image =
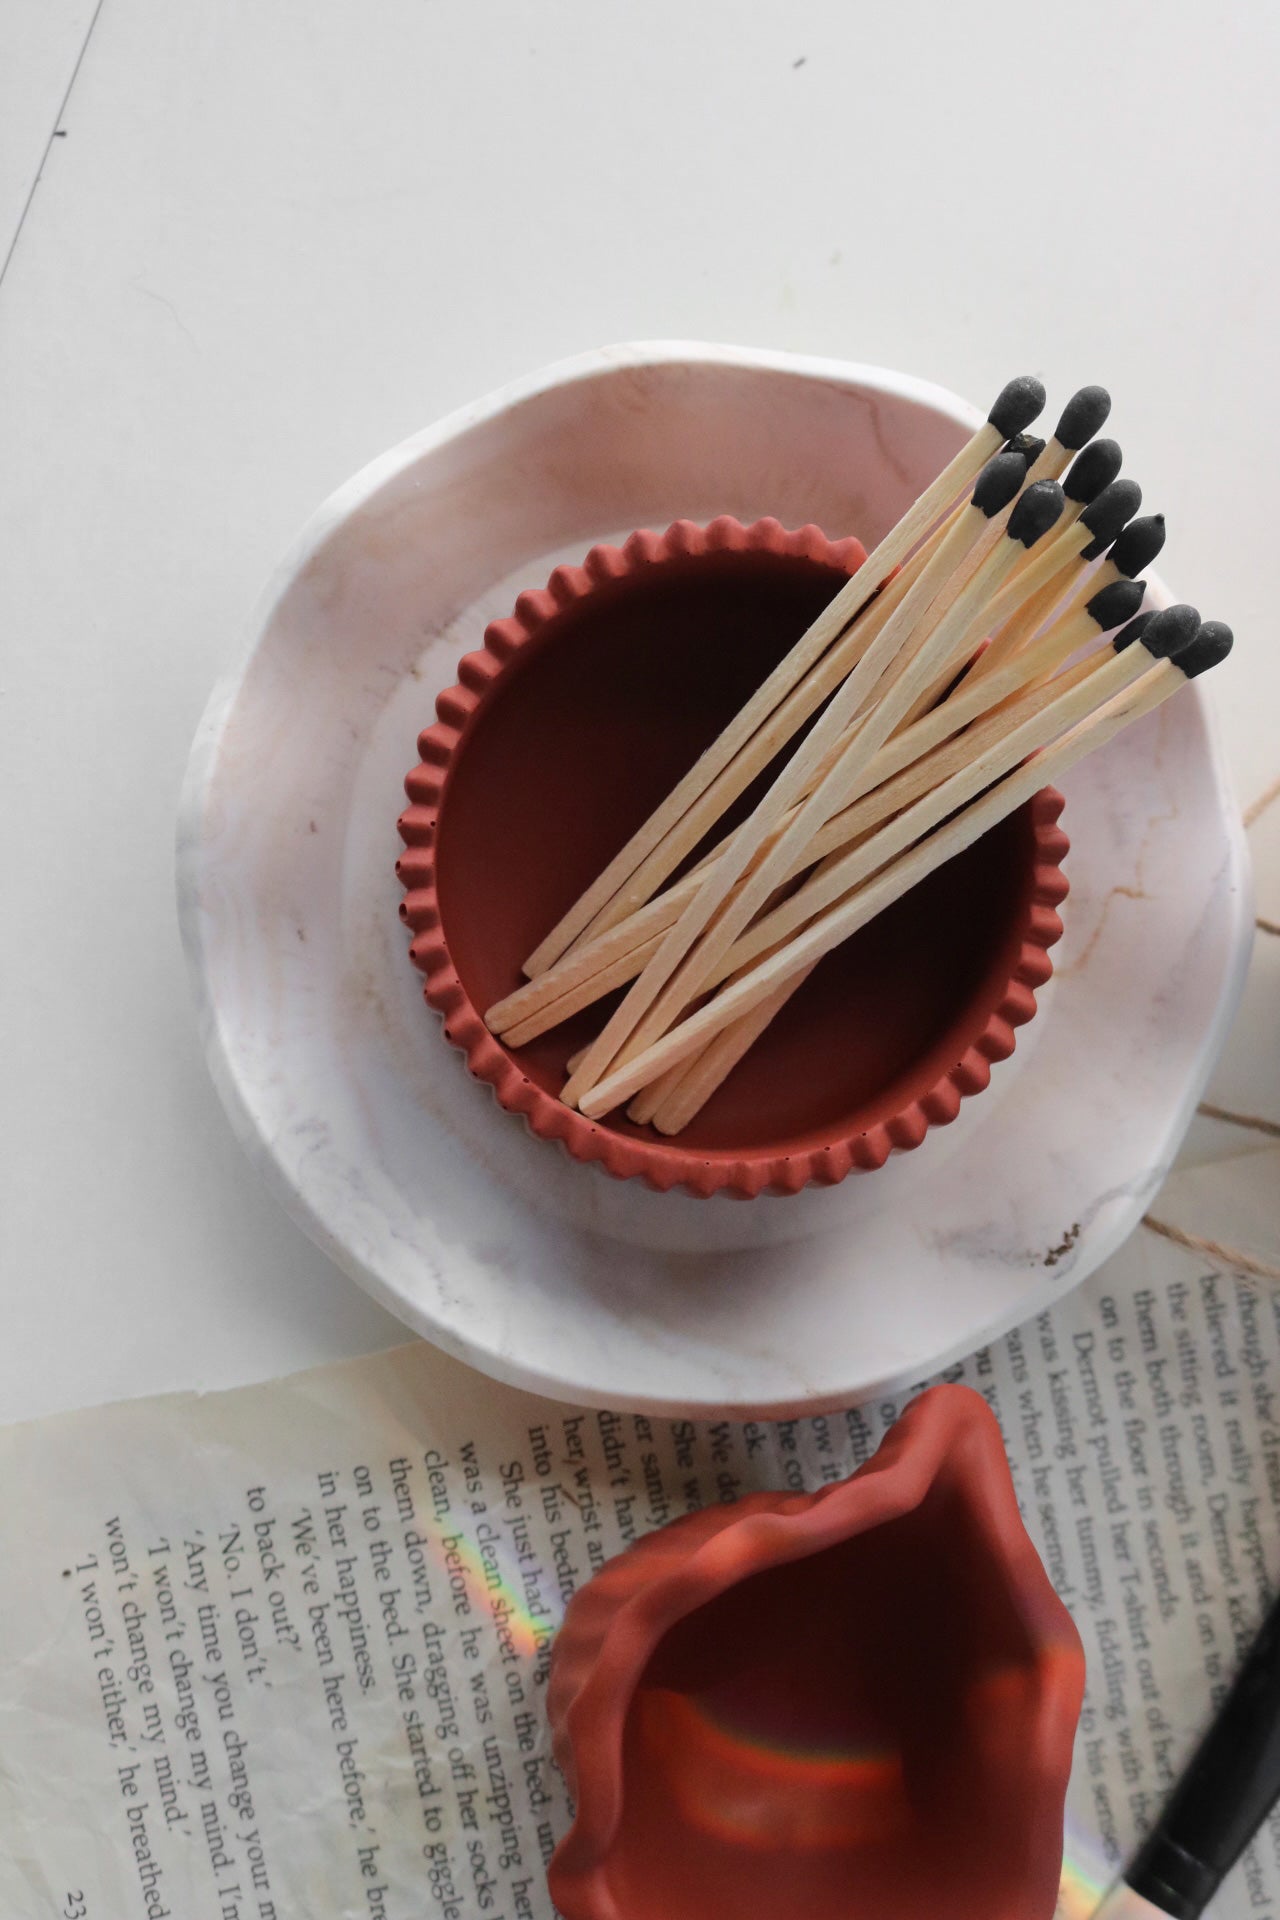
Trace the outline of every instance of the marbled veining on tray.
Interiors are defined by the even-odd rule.
[[[635,526],[730,511],[876,536],[953,449],[971,417],[939,390],[866,370],[721,349],[609,350],[507,391],[389,455],[330,502],[275,580],[249,660],[215,697],[196,746],[180,826],[180,901],[212,1066],[237,1131],[298,1221],[377,1297],[430,1339],[497,1375],[568,1398],[656,1410],[812,1411],[903,1385],[1021,1318],[1093,1269],[1133,1226],[1162,1176],[1210,1069],[1238,992],[1250,919],[1245,855],[1201,692],[1189,690],[1066,780],[1071,897],[1042,1010],[980,1102],[880,1172],[792,1198],[704,1202],[615,1182],[529,1137],[465,1072],[424,1006],[397,916],[395,821],[417,731],[485,622],[555,563]]]

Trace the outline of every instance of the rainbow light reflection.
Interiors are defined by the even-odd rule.
[[[687,1695],[657,1688],[644,1690],[638,1699],[637,1731],[647,1761],[660,1769],[671,1803],[687,1824],[740,1847],[775,1850],[780,1846],[823,1849],[887,1844],[906,1832],[911,1822],[901,1759],[897,1751],[833,1751],[787,1743],[729,1726]]]
[[[455,1560],[464,1582],[467,1594],[480,1612],[487,1612],[504,1623],[518,1654],[531,1660],[549,1640],[560,1623],[564,1611],[558,1593],[545,1595],[539,1585],[538,1596],[546,1608],[545,1614],[532,1613],[526,1596],[518,1595],[509,1566],[504,1567],[503,1543],[498,1539],[481,1543],[463,1528],[447,1536],[449,1544],[447,1553],[440,1538],[432,1542],[447,1568]]]
[[[1055,1920],[1091,1920],[1101,1906],[1105,1894],[1115,1876],[1113,1871],[1092,1858],[1086,1867],[1083,1856],[1092,1851],[1068,1833]]]

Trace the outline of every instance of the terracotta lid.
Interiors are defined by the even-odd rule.
[[[482,1011],[521,982],[520,962],[658,802],[866,557],[857,540],[830,541],[816,526],[789,532],[769,518],[745,527],[726,515],[703,528],[686,521],[590,551],[581,567],[558,566],[544,589],[520,594],[512,615],[489,625],[482,650],[466,655],[418,744],[421,760],[405,781],[410,804],[400,816],[402,907],[427,999],[474,1074],[537,1135],[616,1176],[700,1195],[786,1193],[880,1167],[891,1151],[910,1149],[988,1084],[992,1065],[1014,1051],[1015,1029],[1032,1018],[1061,926],[1056,910],[1066,892],[1061,796],[1048,789],[826,958],[688,1128],[670,1140],[617,1114],[595,1122],[561,1104],[565,1061],[599,1029],[610,999],[514,1052],[487,1032]],[[731,823],[764,789],[758,782],[726,818]]]

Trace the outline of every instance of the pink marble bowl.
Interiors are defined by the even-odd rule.
[[[928,878],[822,962],[690,1125],[673,1139],[627,1120],[624,1110],[594,1122],[559,1101],[568,1058],[598,1030],[617,995],[513,1052],[486,1029],[482,1012],[520,984],[522,960],[714,737],[865,557],[857,540],[831,541],[813,525],[791,533],[769,518],[745,527],[726,515],[703,528],[686,521],[590,551],[581,566],[557,566],[544,589],[527,591],[459,664],[457,683],[437,699],[437,720],[422,733],[398,828],[405,847],[397,866],[413,964],[425,975],[425,996],[474,1074],[537,1135],[616,1176],[698,1195],[788,1193],[880,1167],[893,1150],[909,1150],[988,1085],[993,1064],[1013,1053],[1016,1029],[1031,1019],[1062,927],[1056,910],[1066,892],[1061,796],[1050,789]],[[779,761],[726,818],[731,825],[759,796]]]

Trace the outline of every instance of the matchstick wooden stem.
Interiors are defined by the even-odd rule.
[[[506,1046],[517,1049],[557,1026],[611,991],[635,978],[658,950],[663,935],[660,930],[619,955],[552,999],[542,1001],[535,1010],[501,1031],[500,1036]]]
[[[1081,662],[1053,678],[1025,688],[953,739],[917,757],[902,770],[880,782],[830,819],[812,841],[803,865],[797,863],[792,878],[797,877],[820,856],[824,860],[928,792],[1003,740],[1013,728],[1036,716],[1098,668],[1096,656]]]
[[[569,946],[564,957],[568,958],[644,906],[688,854],[845,679],[907,595],[918,576],[917,563],[929,550],[933,536],[919,554],[912,557],[879,596],[816,664],[701,796],[679,819],[631,876]]]
[[[1082,449],[1092,441],[1108,417],[1111,409],[1110,397],[1103,388],[1089,385],[1072,395],[1029,477],[1030,481],[1046,478],[1059,479]]]
[[[720,862],[704,877],[703,882],[563,1090],[561,1098],[572,1107],[618,1057],[726,899],[788,807],[804,792],[809,772],[869,702],[890,664],[970,549],[980,541],[989,521],[978,507],[967,507],[926,567],[831,700],[811,732],[754,811],[733,836]],[[743,891],[752,895],[752,913],[777,883],[776,874],[786,869],[773,848]],[[759,874],[769,868],[769,879],[763,889],[758,885]]]
[[[659,948],[665,928],[660,928],[634,946],[582,978],[571,988],[553,998],[542,1001],[535,1010],[507,1027],[500,1036],[507,1047],[518,1048],[552,1029],[615,989],[638,976]],[[585,1058],[589,1048],[584,1048],[568,1066],[570,1078]],[[668,925],[679,915],[677,906],[669,914]],[[769,898],[772,906],[780,896],[776,890]]]
[[[809,969],[784,984],[778,991],[718,1034],[688,1060],[681,1061],[636,1095],[628,1109],[630,1119],[651,1122],[658,1131],[671,1136],[686,1127],[813,970]]]
[[[1063,513],[1052,542],[1043,542],[1029,551],[1015,567],[1000,597],[1009,603],[1021,606],[1029,595],[1037,590],[1056,572],[1066,565],[1065,559],[1055,567],[1047,568],[1046,564],[1055,547],[1077,528],[1077,523],[1089,502],[1082,500],[1074,500],[1067,495]]]
[[[633,952],[656,951],[655,939],[674,923],[682,906],[695,892],[701,875],[720,852],[719,848],[687,877],[590,943],[577,948],[551,968],[491,1007],[484,1016],[491,1031],[512,1044],[521,1044],[510,1039],[517,1027]],[[536,1033],[559,1022],[552,1020],[535,1028]]]
[[[1015,501],[1011,501],[1000,515],[993,517],[982,539],[949,582],[946,603],[940,598],[931,611],[940,613],[973,577],[973,570],[994,548],[1006,526]],[[920,646],[928,631],[922,628],[902,649],[888,670],[878,695],[883,699],[911,668]],[[932,706],[954,679],[969,656],[965,655],[954,667],[949,665],[940,672],[927,692],[915,699],[904,724],[909,724]],[[847,732],[829,749],[806,783],[806,793],[812,793],[819,780],[824,780],[844,751],[850,736]]]
[[[977,615],[973,630],[964,636],[975,643],[987,634],[993,634],[1048,582],[1077,560],[1080,553],[1094,540],[1091,531],[1077,520],[1073,525],[1050,540],[1041,541],[1028,553],[1026,561],[1018,564],[1006,584]]]
[[[953,502],[972,482],[1003,442],[1003,434],[988,421],[983,424],[929,487],[920,496],[737,715],[532,954],[524,967],[532,978],[555,962],[767,719]]]
[[[1061,608],[1059,618],[1073,617],[1097,592],[1127,576],[1109,559],[1104,559],[1094,572],[1087,572],[1073,589]]]
[[[1030,612],[1030,607],[1022,610],[983,646],[984,638],[993,631],[984,614],[979,614],[957,644],[951,655],[917,699],[908,714],[906,724],[911,725],[935,708],[949,687],[963,674],[966,688],[977,679],[1004,667],[1016,656],[1020,647],[1043,623],[1044,615],[1023,623],[1023,612]],[[1040,590],[1031,604],[1037,606],[1043,597],[1047,612],[1052,609],[1063,590],[1059,577]]]
[[[899,857],[869,883],[833,907],[770,959],[762,961],[635,1059],[600,1082],[582,1101],[582,1111],[590,1117],[601,1117],[718,1034],[808,968],[942,864],[969,845],[1083,757],[1179,689],[1186,679],[1173,661],[1161,661],[1122,694],[1016,770],[940,830]]]
[[[627,1117],[638,1125],[654,1123],[660,1107],[703,1056],[697,1055],[692,1062],[681,1062],[636,1094],[627,1107]]]
[[[922,624],[925,638],[917,640],[910,667],[865,716],[837,763],[812,792],[734,900],[725,905],[678,971],[673,966],[662,991],[654,995],[613,1056],[621,1066],[665,1032],[719,971],[735,940],[760,910],[768,893],[782,882],[822,826],[846,804],[856,782],[912,704],[921,685],[947,657],[974,614],[1016,562],[1023,549],[1020,540],[1002,537],[931,632],[927,615]],[[817,727],[786,770],[793,780],[792,792],[802,791],[806,759],[813,763],[812,745],[819,731]],[[698,899],[715,891],[716,877],[708,875]],[[826,723],[841,696],[837,695],[819,727]],[[908,615],[910,595],[900,611]],[[937,561],[945,562],[945,542]]]
[[[688,1125],[766,1029],[778,1012],[811,975],[811,966],[793,977],[751,1011],[733,1021],[687,1061],[681,1061],[635,1097],[628,1109],[629,1117],[650,1122],[665,1135],[675,1135]],[[1090,672],[1090,663],[1082,662],[1055,684],[1061,688],[1069,678],[1075,682]],[[975,753],[982,751],[981,728],[975,727],[965,739]],[[861,811],[856,806],[832,822],[822,837]],[[833,854],[818,870],[820,874],[833,867],[839,855]],[[877,799],[898,783],[892,781],[869,797]],[[1040,688],[1039,699],[1048,699],[1051,689]],[[740,978],[749,968],[745,964],[732,978]],[[767,951],[780,951],[781,942]]]
[[[634,1100],[628,1112],[635,1119],[638,1102],[644,1101],[647,1114],[658,1131],[668,1136],[679,1133],[689,1124],[813,970],[807,969],[715,1036],[691,1062],[681,1062]]]
[[[668,832],[614,896],[567,948],[563,959],[569,958],[650,901],[673,871],[851,671],[882,627],[902,602],[965,507],[962,500],[902,566],[873,603],[865,606],[853,624],[818,662],[700,798]]]
[[[1064,447],[1054,435],[1048,441],[1028,472],[1027,485],[1046,479],[1060,479],[1075,456],[1075,449]]]
[[[1098,636],[1098,627],[1083,611],[1069,620],[1059,620],[1020,655],[980,680],[970,673],[947,698],[898,731],[881,750],[872,765],[870,785],[879,784],[1021,690],[1026,685],[1052,674],[1079,648]]]
[[[589,944],[577,947],[551,969],[492,1006],[484,1016],[491,1031],[510,1046],[519,1046],[547,1031],[627,980],[634,978],[657,950],[661,938],[697,891],[701,875],[726,849],[723,841],[695,870]]]
[[[1010,659],[1018,659],[1051,613],[1054,617],[1054,630],[1079,619],[1091,608],[1101,630],[1112,624],[1109,614],[1115,612],[1117,625],[1128,615],[1116,607],[1107,606],[1123,588],[1141,598],[1142,589],[1133,585],[1122,571],[1109,563],[1091,574],[1081,559],[1075,559],[996,632],[989,645],[974,658],[965,677],[965,685],[975,684],[1002,668]],[[1085,577],[1069,592],[1065,605],[1058,605],[1083,570]]]
[[[638,975],[657,950],[664,930],[678,916],[680,899],[689,897],[696,879],[692,877],[624,924],[625,929],[642,929],[634,944],[619,950],[587,972],[564,961],[502,1005],[517,1004],[543,983],[554,985],[561,974],[573,971],[571,982],[527,1005],[520,1018],[500,1021],[499,1009],[490,1010],[489,1023],[509,1047],[521,1047]],[[928,753],[833,817],[796,861],[787,878],[793,880],[820,859],[844,853],[850,843],[922,795],[1001,737],[1010,725],[1047,704],[1063,690],[1063,680],[1039,689],[1026,701],[972,729],[948,749]],[[665,925],[656,925],[655,909],[665,907]],[[1082,663],[1075,677],[1087,672],[1091,663]],[[651,1117],[632,1112],[632,1119]]]
[[[893,783],[902,770],[922,763],[935,749],[1027,686],[1045,680],[1073,653],[1098,635],[1098,628],[1086,612],[1058,622],[1017,659],[983,680],[967,679],[949,699],[888,741],[869,765],[845,809],[835,815],[788,871],[789,882],[820,858],[845,847],[858,829],[851,809],[865,793],[877,796],[878,809],[855,815],[870,824],[928,789],[929,777],[909,791]],[[523,1045],[639,973],[656,950],[659,939],[697,890],[700,877],[724,850],[722,842],[695,871],[588,946],[584,946],[489,1010],[486,1023],[511,1046]],[[972,732],[964,737],[963,751],[971,755],[981,750]],[[1064,680],[1044,689],[1042,702],[1065,690]],[[1011,725],[1021,708],[1011,708],[1001,715],[1000,728]]]
[[[1096,665],[1089,661],[1064,679],[1070,683],[1059,693],[1059,682],[1032,691],[1010,711],[998,713],[889,783],[900,791],[895,797],[882,790],[869,795],[844,817],[850,834],[866,835],[852,851],[817,872],[798,891],[755,921],[720,961],[703,986],[711,989],[798,929],[928,833],[1033,752],[1046,745],[1134,681],[1151,663],[1139,645]],[[879,832],[867,833],[896,796],[902,808]]]
[[[990,645],[975,659],[969,677],[991,674],[1017,654],[1055,611],[1072,584],[1082,564],[1076,559],[1067,562],[1061,570],[1041,586],[993,635]],[[1090,587],[1078,603],[1082,607],[1092,592]]]

